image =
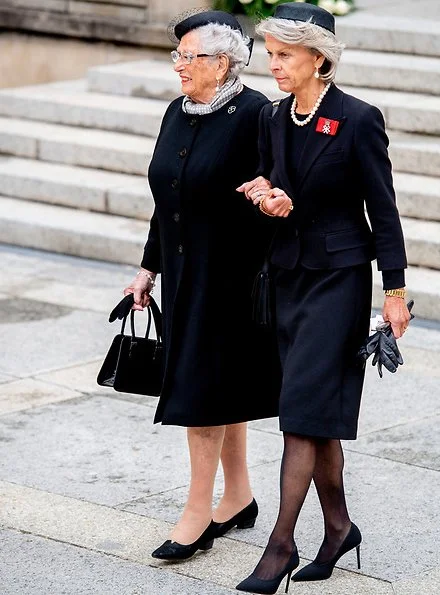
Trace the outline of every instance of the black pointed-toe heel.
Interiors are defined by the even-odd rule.
[[[207,551],[213,547],[214,540],[211,532],[211,528],[209,525],[208,527],[197,540],[190,544],[184,545],[167,539],[161,546],[152,552],[152,557],[163,560],[184,560],[190,558],[199,550]]]
[[[323,563],[319,563],[314,561],[301,569],[292,577],[292,581],[298,582],[303,581],[309,581],[326,580],[331,576],[336,563],[344,554],[353,549],[356,548],[357,560],[357,566],[359,570],[361,566],[360,561],[360,545],[362,538],[360,531],[356,525],[352,523],[350,530],[335,556],[328,561]]]
[[[276,593],[280,584],[287,574],[286,588],[285,586],[285,593],[288,593],[289,586],[292,572],[299,564],[299,557],[297,549],[294,550],[286,566],[281,573],[272,579],[265,580],[257,577],[253,573],[236,586],[236,589],[242,591],[252,593],[267,595],[272,595]]]
[[[211,521],[211,525],[210,525],[213,537],[220,537],[226,534],[230,530],[236,526],[239,529],[245,529],[254,527],[258,513],[258,506],[256,501],[254,498],[251,503],[230,519],[222,523]]]

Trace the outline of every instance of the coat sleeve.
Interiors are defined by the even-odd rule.
[[[143,257],[141,263],[141,267],[155,273],[160,273],[160,253],[161,255],[159,228],[156,213],[154,212],[150,221],[150,227],[146,244],[145,243]]]
[[[356,125],[354,143],[360,174],[360,187],[363,194],[369,219],[374,236],[378,269],[382,271],[393,270],[404,270],[407,266],[407,261],[403,234],[394,191],[392,175],[392,167],[388,153],[389,140],[385,130],[385,123],[381,112],[376,106],[368,105],[360,114]]]
[[[267,103],[261,110],[259,116],[258,148],[259,156],[259,164],[257,170],[257,176],[262,176],[269,180],[273,162],[271,142],[269,127],[269,119],[272,109],[272,103]]]

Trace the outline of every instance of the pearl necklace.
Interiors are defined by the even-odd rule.
[[[295,113],[297,102],[296,95],[293,101],[291,108],[291,117],[295,125],[300,126],[304,126],[308,124],[312,120],[320,105],[323,99],[330,87],[332,83],[328,83],[320,94],[316,102],[307,118],[303,120],[298,120]]]

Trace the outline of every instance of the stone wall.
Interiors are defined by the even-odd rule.
[[[166,33],[166,24],[176,15],[189,8],[198,7],[210,7],[211,0],[39,0],[0,0],[0,29],[41,33],[105,41],[112,41],[143,46],[170,47],[170,42]]]

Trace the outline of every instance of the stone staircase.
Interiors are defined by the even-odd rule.
[[[179,95],[179,82],[169,63],[158,60],[145,61],[91,68],[84,80],[56,83],[33,87],[0,90],[0,242],[136,265],[139,261],[153,208],[146,172],[163,114],[170,100]],[[418,317],[440,320],[440,45],[428,20],[425,28],[419,23],[400,18],[397,27],[384,29],[385,20],[351,15],[340,20],[339,35],[348,44],[338,71],[337,83],[344,90],[378,106],[384,114],[390,138],[390,153],[410,265],[407,274],[409,293],[416,300]],[[267,59],[261,42],[256,44],[251,64],[243,78],[245,83],[264,92],[270,99],[283,96],[267,72]],[[378,307],[382,300],[380,277],[376,273],[374,301]]]

